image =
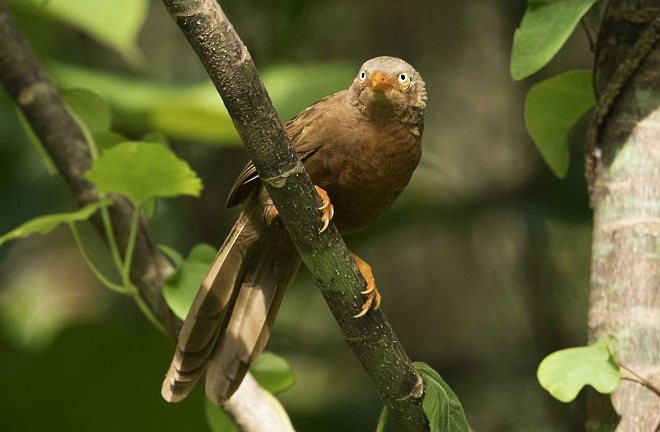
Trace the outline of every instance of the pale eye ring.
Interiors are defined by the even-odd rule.
[[[410,80],[409,76],[405,73],[400,73],[398,77],[399,83],[401,84],[405,84],[409,83]]]
[[[358,76],[360,80],[360,81],[364,81],[366,78],[366,71],[362,70],[362,72],[361,70]]]

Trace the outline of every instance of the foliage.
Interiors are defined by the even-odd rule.
[[[149,4],[149,0],[97,0],[93,1],[85,0],[12,0],[12,6],[20,7],[32,14],[45,17],[65,23],[80,30],[101,43],[119,52],[128,62],[137,63],[141,58],[141,54],[137,44],[137,36],[144,22]]]
[[[569,132],[578,120],[595,104],[590,73],[581,71],[571,71],[534,85],[527,95],[525,107],[525,120],[528,131],[545,161],[558,178],[564,178],[569,165],[569,150],[567,144]],[[527,77],[538,71],[554,57],[574,30],[580,20],[597,0],[528,0],[528,6],[519,27],[515,32],[511,56],[510,71],[513,78],[519,80]]]
[[[438,373],[427,364],[423,362],[415,362],[414,366],[423,379],[425,386],[425,394],[423,404],[424,411],[429,421],[431,432],[445,432],[466,431],[470,430],[462,407],[456,395]]]
[[[123,128],[138,131],[157,130],[171,138],[206,142],[217,145],[239,145],[240,141],[232,122],[213,85],[208,81],[181,86],[166,85],[162,83],[65,64],[52,62],[47,68],[61,88],[84,87],[90,89],[102,96],[109,103],[116,115],[116,120]],[[327,64],[272,67],[263,71],[262,78],[282,119],[286,121],[294,116],[310,102],[346,87],[352,78],[353,68],[340,64]]]
[[[107,193],[116,193],[127,196],[137,207],[153,198],[162,197],[173,197],[181,195],[199,196],[202,188],[201,181],[191,169],[186,162],[178,158],[169,150],[158,144],[139,142],[123,142],[111,148],[103,153],[86,174],[87,178],[94,183],[99,191]]]
[[[592,74],[588,71],[569,71],[536,84],[529,90],[525,103],[525,122],[528,130],[545,161],[559,179],[565,177],[568,170],[570,153],[568,146],[568,136],[575,123],[596,104],[591,83]]]
[[[562,47],[575,28],[582,17],[592,6],[598,0],[528,0],[528,6],[519,27],[515,32],[511,57],[510,70],[512,76],[516,81],[525,78],[536,72],[548,63]]]
[[[0,237],[0,246],[8,241],[29,236],[36,233],[43,234],[47,234],[59,225],[64,224],[72,225],[76,222],[87,220],[102,207],[107,206],[111,203],[109,200],[103,200],[91,204],[72,212],[44,215],[33,219],[22,224],[11,231]]]
[[[537,376],[540,383],[552,396],[563,402],[569,402],[575,399],[580,390],[586,385],[590,385],[601,393],[611,393],[618,387],[621,377],[620,370],[614,355],[608,344],[607,338],[602,337],[595,343],[589,346],[564,349],[548,355],[540,364],[537,372]]]

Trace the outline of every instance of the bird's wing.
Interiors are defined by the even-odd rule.
[[[328,103],[330,98],[345,98],[347,90],[344,90],[322,99],[311,105],[304,110],[297,116],[284,125],[285,130],[295,149],[299,157],[303,162],[310,156],[315,153],[322,144],[322,141],[318,137],[327,135],[314,129],[336,126],[323,120],[329,115],[324,108],[333,103]],[[227,209],[242,203],[253,188],[258,184],[259,175],[253,163],[249,161],[236,180],[229,194],[226,204]]]

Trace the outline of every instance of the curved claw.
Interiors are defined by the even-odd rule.
[[[324,232],[328,227],[330,222],[330,219],[328,218],[323,218],[323,225],[319,232],[320,233]]]
[[[324,232],[328,227],[330,222],[334,216],[334,207],[331,203],[329,196],[326,191],[319,186],[315,185],[316,192],[321,200],[322,204],[318,209],[322,212],[321,218],[323,225],[319,232],[320,233]]]
[[[360,318],[366,315],[369,310],[375,310],[379,309],[381,302],[381,296],[376,287],[375,280],[371,268],[368,263],[367,263],[355,254],[351,253],[352,256],[360,273],[365,281],[366,285],[365,290],[360,293],[366,295],[366,299],[361,308],[361,310],[358,314],[354,315],[354,318]]]

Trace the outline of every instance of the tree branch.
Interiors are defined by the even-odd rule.
[[[80,127],[71,116],[26,39],[17,27],[3,0],[0,0],[0,81],[23,113],[68,185],[76,201],[82,206],[98,200],[98,194],[93,185],[84,178],[84,173],[92,166],[89,146]],[[171,264],[153,245],[143,223],[136,240],[134,257],[131,272],[131,280],[138,290],[138,294],[151,312],[165,328],[172,339],[176,340],[182,323],[168,307],[162,294],[162,285],[165,278],[173,269]],[[284,431],[289,430],[281,418],[279,403],[250,377],[249,391],[239,391],[224,408],[237,423],[241,424],[244,431]],[[125,249],[134,210],[127,199],[119,196],[112,196],[114,205],[110,208],[113,227],[122,250]],[[91,222],[105,240],[102,217],[96,217]],[[246,413],[246,407],[250,407],[251,411]]]
[[[381,311],[371,311],[363,319],[354,319],[353,315],[360,309],[363,299],[361,292],[363,285],[343,240],[334,227],[319,234],[320,223],[317,207],[317,200],[311,182],[287,137],[247,50],[218,4],[213,0],[162,0],[198,55],[221,96],[243,142],[305,263],[314,277],[344,336],[358,357],[391,415],[404,431],[427,431],[428,424],[422,408],[423,383]]]

